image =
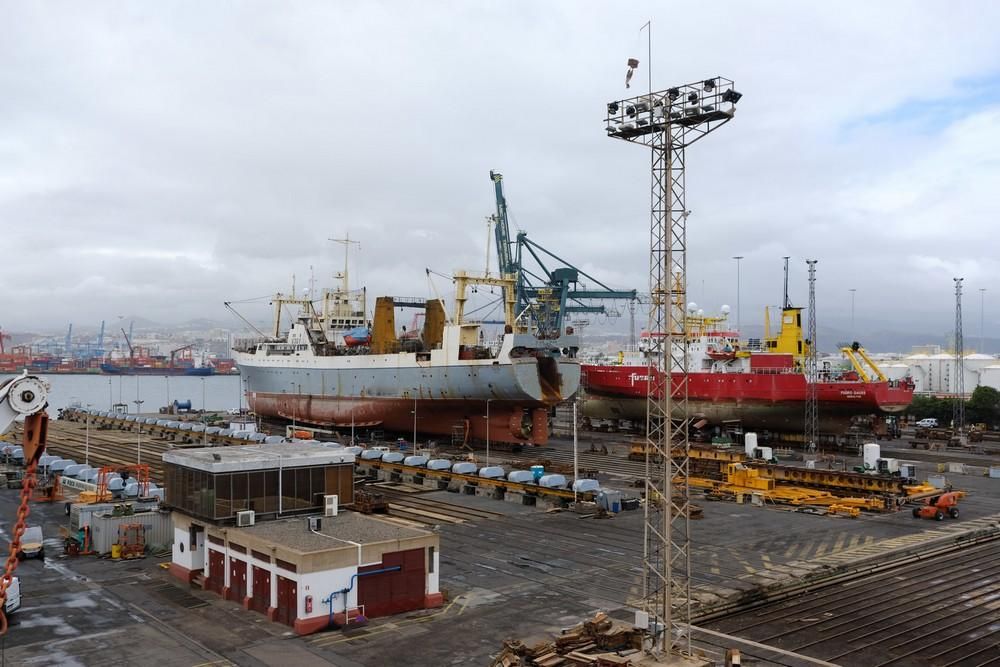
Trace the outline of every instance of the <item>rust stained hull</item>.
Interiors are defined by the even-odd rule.
[[[402,434],[412,433],[414,428],[414,409],[416,409],[416,429],[419,435],[432,435],[450,439],[457,428],[469,439],[516,444],[545,444],[548,439],[548,410],[544,403],[527,404],[522,400],[489,399],[489,424],[487,428],[487,401],[474,399],[416,399],[389,397],[340,397],[257,392],[247,394],[251,409],[258,414],[312,425],[349,428],[353,420],[354,426],[377,425],[386,430]]]

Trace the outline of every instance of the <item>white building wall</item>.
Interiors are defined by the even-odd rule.
[[[426,577],[427,587],[426,593],[429,595],[439,593],[440,556],[438,547],[433,547],[433,558],[427,558],[428,573]]]
[[[298,618],[305,619],[329,616],[330,612],[330,605],[322,602],[334,592],[332,613],[341,613],[348,609],[353,609],[357,607],[358,592],[358,580],[354,577],[353,586],[349,592],[344,595],[341,591],[352,586],[352,577],[358,570],[357,565],[343,568],[310,573],[304,573],[294,577],[298,583],[297,591],[298,597]],[[306,596],[312,596],[312,613],[306,613]]]

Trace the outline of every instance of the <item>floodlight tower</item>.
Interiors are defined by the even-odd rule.
[[[685,148],[732,119],[741,94],[735,91],[732,80],[717,77],[656,92],[649,93],[608,103],[605,121],[607,136],[650,148],[652,169],[649,282],[651,297],[649,316],[650,348],[648,359],[647,437],[645,478],[643,610],[648,616],[653,652],[690,653],[690,569],[688,365],[686,326],[686,228],[688,213],[685,194]]]
[[[818,356],[816,314],[815,275],[817,260],[806,260],[808,267],[809,283],[808,322],[806,360],[806,378],[808,386],[805,421],[805,440],[808,450],[812,451],[816,448],[818,436]]]
[[[954,343],[956,359],[956,379],[954,384],[955,392],[953,407],[953,428],[961,440],[964,434],[965,419],[964,376],[964,350],[962,305],[961,301],[963,278],[954,278],[955,288],[955,324]]]

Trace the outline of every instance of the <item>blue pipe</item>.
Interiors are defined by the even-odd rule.
[[[332,592],[328,597],[322,600],[323,603],[327,603],[329,607],[328,627],[333,626],[333,606],[334,596],[341,595],[345,595],[352,590],[358,577],[380,574],[390,572],[400,571],[402,566],[395,566],[364,572],[357,572],[352,576],[349,587],[341,590]],[[346,612],[346,602],[345,604],[345,614]]]

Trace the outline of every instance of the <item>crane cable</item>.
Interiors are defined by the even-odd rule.
[[[13,581],[13,577],[19,563],[17,555],[21,548],[21,539],[27,526],[27,518],[30,512],[30,506],[29,502],[36,483],[36,472],[42,448],[38,448],[34,459],[25,468],[22,484],[19,506],[17,512],[17,520],[14,526],[10,547],[4,570],[4,574],[0,582],[0,636],[4,636],[8,629],[8,623],[5,612],[7,595],[7,590]]]

